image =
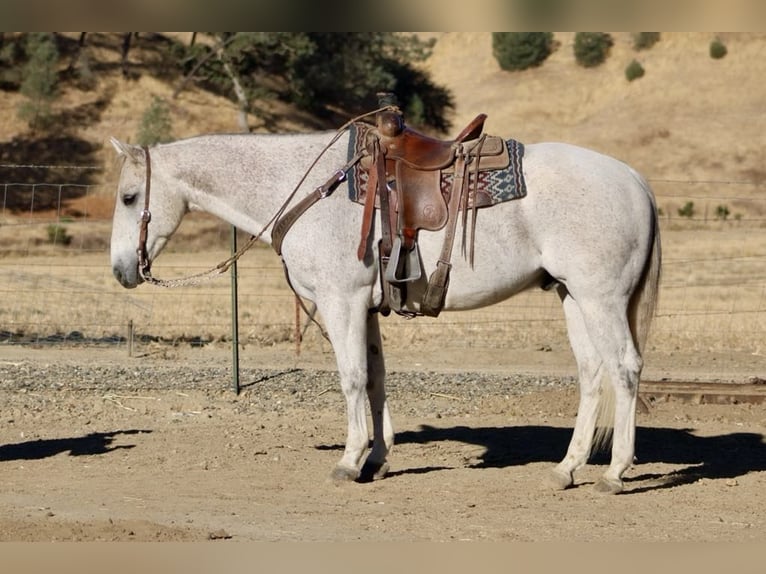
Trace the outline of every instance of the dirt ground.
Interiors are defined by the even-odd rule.
[[[578,472],[574,489],[553,493],[540,486],[545,472],[564,454],[576,413],[577,393],[568,372],[571,359],[563,353],[519,354],[507,358],[519,376],[502,376],[479,368],[483,358],[424,356],[418,371],[408,367],[408,356],[388,354],[389,394],[397,441],[387,479],[371,483],[334,484],[328,475],[341,454],[346,429],[343,403],[329,354],[294,356],[289,349],[244,349],[240,395],[231,391],[230,351],[225,348],[179,348],[168,354],[149,353],[128,359],[124,349],[0,346],[0,541],[483,541],[762,541],[766,536],[766,497],[762,496],[766,469],[766,404],[712,405],[659,400],[638,417],[637,462],[626,474],[626,493],[616,496],[600,496],[590,487],[604,469],[603,457]]]

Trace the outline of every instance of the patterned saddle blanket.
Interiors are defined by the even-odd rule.
[[[468,202],[467,208],[483,208],[507,201],[526,197],[526,187],[522,170],[522,161],[524,153],[524,144],[515,140],[509,139],[504,141],[510,160],[507,167],[496,169],[481,169],[474,176],[479,179],[469,187]],[[357,203],[364,204],[367,193],[367,183],[369,179],[369,166],[359,161],[349,172],[349,199]],[[367,134],[371,126],[360,123],[351,125],[348,152],[349,159],[365,147]],[[446,207],[453,185],[454,175],[450,169],[441,169],[434,172]],[[397,183],[394,174],[390,174],[388,184],[392,191],[396,189]],[[379,207],[377,198],[375,207]],[[405,188],[402,193],[408,193]]]

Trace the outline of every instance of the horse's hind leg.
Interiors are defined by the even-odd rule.
[[[389,467],[387,460],[387,456],[393,446],[394,440],[394,433],[390,418],[386,397],[385,384],[385,366],[378,318],[378,314],[370,314],[367,320],[367,361],[368,369],[367,392],[371,410],[373,429],[373,446],[361,471],[360,480],[374,480],[384,477]]]
[[[613,428],[611,462],[607,470],[602,477],[595,485],[596,490],[606,493],[620,493],[623,489],[622,475],[633,463],[635,444],[635,412],[639,380],[643,362],[639,353],[635,346],[627,317],[627,302],[616,296],[604,296],[579,301],[582,314],[590,339],[603,361],[604,376],[608,378],[613,395],[605,391],[601,395],[601,401],[606,397],[613,398]]]
[[[598,416],[600,385],[602,373],[602,363],[600,355],[591,342],[579,307],[564,286],[558,286],[558,292],[563,304],[570,343],[577,365],[580,397],[574,431],[565,457],[551,472],[546,481],[546,485],[560,490],[570,487],[573,483],[573,472],[586,463],[590,454]]]

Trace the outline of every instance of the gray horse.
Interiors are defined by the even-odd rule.
[[[462,257],[454,257],[444,311],[457,311],[488,306],[552,279],[563,304],[570,342],[578,365],[580,400],[574,431],[566,455],[546,479],[551,486],[561,490],[574,484],[573,472],[587,462],[605,411],[612,434],[611,463],[595,486],[600,492],[615,493],[623,490],[622,475],[634,460],[636,399],[642,364],[641,351],[655,307],[661,262],[657,207],[648,183],[625,163],[590,150],[557,142],[526,145],[523,167],[528,196],[481,211],[475,231],[475,254],[472,266]],[[270,230],[265,227],[331,139],[332,133],[294,135],[204,135],[146,149],[111,140],[123,162],[116,198],[111,245],[111,259],[115,278],[129,289],[142,282],[137,247],[141,238],[147,264],[157,257],[189,209],[209,212],[239,228],[271,242]],[[378,314],[368,312],[379,305],[382,297],[377,260],[378,225],[367,257],[360,261],[357,256],[363,208],[349,200],[345,180],[336,192],[318,202],[295,222],[280,247],[291,285],[298,295],[315,303],[335,351],[341,386],[346,400],[348,427],[344,453],[331,475],[337,480],[358,480],[360,476],[376,478],[385,475],[394,438],[384,385],[385,370]],[[348,137],[346,133],[323,154],[295,196],[306,196],[347,162]],[[444,232],[420,232],[419,247],[425,277],[436,267]],[[409,290],[405,306],[416,311],[424,285],[417,281]],[[365,459],[369,439],[364,395],[370,402],[373,433],[372,448]],[[149,226],[139,224],[145,205],[150,177]],[[147,176],[147,158],[152,168]]]

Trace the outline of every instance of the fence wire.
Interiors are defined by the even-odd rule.
[[[129,335],[144,341],[198,344],[228,341],[231,333],[230,284],[224,277],[197,287],[168,290],[145,287],[128,291],[119,286],[112,276],[109,261],[109,238],[113,185],[0,183],[0,343],[61,343],[127,345]],[[766,353],[766,197],[760,184],[749,182],[696,182],[653,179],[661,215],[664,261],[659,307],[651,338],[652,344],[705,352]],[[384,339],[406,345],[437,345],[444,348],[556,348],[568,346],[560,303],[553,293],[530,291],[487,309],[443,315],[437,319],[383,320]],[[240,261],[238,273],[241,344],[270,345],[296,339],[296,309],[293,294],[287,287],[280,262],[268,247],[257,247]],[[230,226],[200,215],[186,232],[183,226],[153,269],[161,277],[183,276],[206,269],[229,256]],[[303,345],[328,348],[316,329],[307,328]]]

